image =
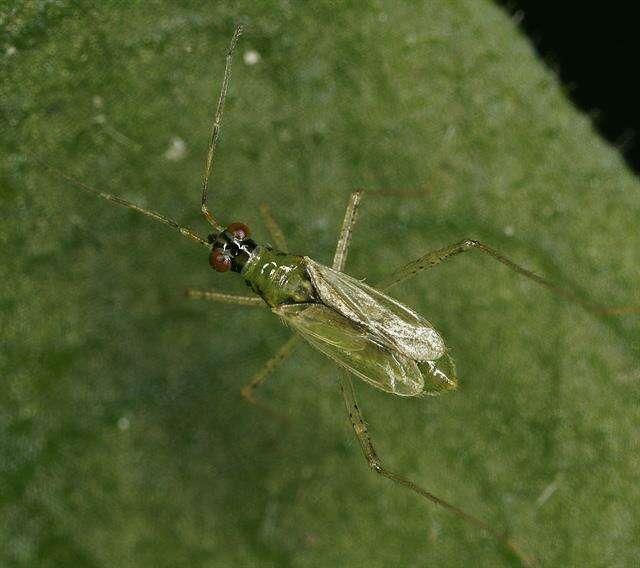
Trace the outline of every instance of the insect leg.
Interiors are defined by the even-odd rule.
[[[608,307],[580,298],[572,291],[558,286],[541,277],[529,270],[517,264],[490,247],[476,240],[465,239],[459,242],[426,254],[396,271],[388,278],[377,284],[378,288],[385,290],[413,276],[426,269],[431,268],[459,254],[470,251],[478,251],[503,264],[515,272],[531,280],[537,284],[558,295],[583,307],[590,312],[607,315],[630,313],[640,313],[640,307]]]
[[[262,203],[259,208],[261,214],[273,241],[277,248],[282,251],[288,251],[288,248],[285,236],[279,225],[273,216],[272,216],[266,203]]]
[[[244,296],[217,292],[213,290],[205,290],[187,289],[185,293],[186,297],[190,299],[196,299],[207,300],[220,303],[242,305],[260,307],[267,307],[267,304],[260,298],[256,296]]]
[[[246,401],[252,404],[260,407],[268,413],[282,419],[282,417],[266,405],[259,401],[255,396],[256,389],[262,385],[275,368],[289,357],[298,343],[300,338],[295,334],[285,343],[279,349],[264,365],[254,376],[250,382],[240,390],[241,394]]]
[[[343,271],[346,263],[348,251],[350,244],[353,229],[357,217],[358,207],[363,195],[363,190],[359,190],[351,194],[350,199],[345,214],[341,230],[332,265],[333,269],[339,271]]]
[[[366,423],[357,403],[351,377],[343,372],[341,376],[341,388],[349,418],[368,464],[374,472],[403,486],[431,502],[443,508],[468,523],[485,531],[520,559],[523,565],[529,567],[536,567],[540,565],[535,558],[525,555],[515,543],[505,535],[474,516],[440,498],[411,481],[400,476],[384,467],[373,445],[367,429]]]
[[[238,41],[243,31],[241,26],[236,28],[227,52],[225,68],[221,90],[214,117],[212,124],[204,172],[202,190],[201,211],[206,220],[217,230],[220,231],[224,229],[214,217],[209,210],[207,204],[207,198],[209,179],[212,171],[213,161],[218,139],[223,115],[223,111],[229,82],[233,52]]]

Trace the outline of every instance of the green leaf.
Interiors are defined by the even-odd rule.
[[[335,365],[304,346],[271,377],[258,396],[289,419],[286,427],[243,402],[238,391],[288,337],[288,330],[266,310],[189,301],[182,296],[187,287],[246,293],[238,275],[213,273],[206,252],[157,223],[73,189],[28,160],[28,152],[99,188],[165,213],[206,235],[199,213],[199,191],[210,122],[223,73],[225,51],[236,22],[247,24],[235,63],[211,189],[211,208],[225,222],[240,220],[252,227],[256,241],[269,239],[257,208],[267,201],[295,251],[329,263],[349,193],[362,186],[366,191],[347,271],[373,282],[424,253],[467,237],[478,239],[583,297],[614,305],[639,304],[640,188],[615,149],[598,139],[588,118],[574,109],[557,81],[506,14],[486,0],[446,0],[418,3],[193,2],[93,3],[43,1],[21,2],[1,13],[0,296],[0,564],[12,566],[515,566],[519,563],[486,535],[368,470],[343,409]],[[630,566],[638,563],[640,375],[638,316],[597,317],[546,292],[489,259],[469,253],[393,289],[394,295],[423,314],[444,334],[457,365],[460,389],[436,399],[403,400],[357,384],[360,402],[379,454],[385,465],[507,533],[546,566]]]

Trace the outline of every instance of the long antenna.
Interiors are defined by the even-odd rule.
[[[227,53],[224,75],[221,90],[212,125],[203,179],[201,209],[203,216],[217,231],[221,231],[225,228],[213,217],[207,206],[208,189],[209,179],[212,171],[214,155],[217,145],[223,114],[224,107],[230,76],[233,53],[237,43],[243,31],[242,26],[238,26],[235,31],[231,40]]]
[[[29,154],[30,157],[46,169],[50,171],[58,177],[79,188],[87,192],[92,193],[106,200],[134,210],[166,225],[176,230],[184,236],[209,248],[209,243],[197,235],[190,229],[181,225],[176,221],[157,212],[140,207],[127,200],[101,191],[92,187],[52,166],[39,158]]]

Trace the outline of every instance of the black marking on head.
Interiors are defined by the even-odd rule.
[[[252,252],[258,246],[251,238],[239,239],[226,229],[217,234],[212,233],[208,236],[208,240],[212,245],[212,249],[219,250],[228,256],[231,260],[231,270],[240,273],[248,260]]]

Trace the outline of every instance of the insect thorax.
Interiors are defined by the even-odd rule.
[[[305,262],[303,257],[284,253],[266,246],[258,246],[252,253],[241,273],[247,284],[273,308],[284,304],[316,302],[314,288],[305,268]]]

